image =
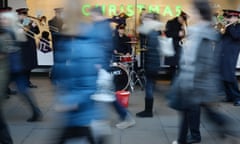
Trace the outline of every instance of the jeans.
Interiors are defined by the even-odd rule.
[[[123,107],[117,100],[112,103],[114,108],[122,120],[124,120],[126,117],[128,112],[125,107]]]
[[[182,143],[186,143],[188,131],[190,130],[190,133],[192,138],[201,140],[200,129],[200,105],[196,105],[192,107],[181,112],[182,120],[181,120],[179,133],[178,142]]]
[[[155,88],[155,80],[152,78],[148,77],[146,78],[145,93],[145,98],[148,99],[153,99],[153,92]]]

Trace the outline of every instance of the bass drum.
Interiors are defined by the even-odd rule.
[[[127,70],[125,66],[119,63],[117,64],[118,63],[113,63],[111,66],[111,74],[112,74],[114,79],[115,91],[126,90],[128,87],[130,82],[130,78]]]

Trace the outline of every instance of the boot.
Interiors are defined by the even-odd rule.
[[[145,98],[145,110],[136,114],[137,117],[153,117],[153,111],[152,113],[153,105],[153,99],[149,99]]]
[[[42,121],[43,115],[41,111],[37,108],[38,109],[34,110],[32,117],[31,116],[28,120],[27,118],[27,122],[31,122]]]

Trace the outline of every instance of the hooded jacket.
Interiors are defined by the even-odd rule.
[[[160,47],[160,44],[158,40],[159,32],[158,30],[162,24],[162,23],[152,20],[150,21],[144,21],[144,22],[138,29],[139,33],[146,35],[147,46],[147,50],[144,54],[144,64],[145,72],[147,77],[155,77],[157,74],[160,67],[160,54],[158,50],[158,47]]]

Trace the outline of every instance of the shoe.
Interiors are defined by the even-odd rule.
[[[176,140],[171,143],[173,144],[188,144],[186,143],[181,143]]]
[[[123,121],[117,124],[116,123],[116,127],[120,129],[124,129],[134,126],[136,123],[134,119],[133,120],[132,116],[128,115],[126,119]]]
[[[236,100],[238,101],[235,101],[233,105],[236,106],[240,106],[240,100]]]
[[[43,117],[41,112],[37,114],[34,114],[31,118],[27,119],[27,122],[31,122],[42,121],[42,119]]]
[[[173,141],[172,144],[179,144],[178,141]]]
[[[200,143],[201,141],[201,139],[198,139],[191,137],[190,136],[187,140],[187,144]]]
[[[15,90],[8,89],[7,92],[8,95],[16,95],[17,93],[17,91]]]
[[[136,114],[137,117],[143,117],[141,118],[146,117],[153,117],[153,115],[152,111],[148,111],[144,110],[144,111],[137,113]]]
[[[30,88],[37,88],[37,86],[30,83],[28,86]]]
[[[221,101],[223,102],[233,102],[233,100],[231,99],[226,98]]]

